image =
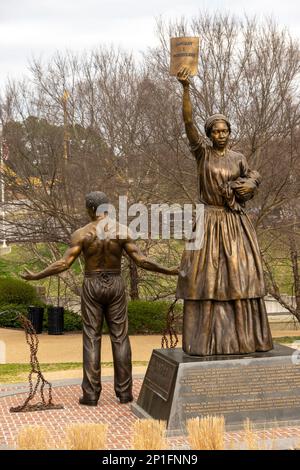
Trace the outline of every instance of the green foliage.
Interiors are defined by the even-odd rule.
[[[25,267],[33,272],[37,272],[45,268],[45,264],[36,258],[32,257],[32,253],[26,244],[27,243],[21,244],[11,245],[11,253],[4,256],[0,257],[0,278],[10,278],[12,277],[20,279],[19,274],[25,271]],[[35,280],[31,285],[35,286],[37,285],[45,287],[48,295],[54,298],[57,294],[58,288],[58,277],[55,276],[39,280],[37,284]],[[51,253],[47,244],[43,243],[40,243],[36,245],[42,257],[46,259],[52,260]],[[77,274],[81,274],[81,269],[79,261],[77,259],[70,269]],[[62,256],[67,247],[65,243],[59,243],[57,246]],[[69,293],[68,288],[66,293]]]
[[[260,248],[271,269],[272,274],[282,294],[294,295],[294,281],[292,265],[290,255],[290,242],[288,236],[284,233],[282,233],[278,230],[265,231],[267,232],[258,233],[259,237],[259,242]],[[267,275],[265,280],[269,280]]]
[[[128,304],[128,311],[129,333],[132,334],[161,334],[166,327],[166,322],[167,312],[171,302],[161,301],[130,301]],[[179,304],[176,308],[177,315],[182,310]],[[177,329],[179,333],[180,325],[177,321]]]
[[[4,303],[23,304],[30,304],[34,303],[38,300],[36,291],[34,287],[26,282],[19,279],[11,278],[0,278],[0,303]]]
[[[159,301],[152,302],[150,301],[130,301],[128,304],[129,334],[161,334],[164,330],[166,326],[166,315],[171,302]],[[28,305],[20,304],[14,304],[0,303],[0,327],[17,328],[22,328],[20,322],[17,318],[17,312],[27,315],[27,311]],[[82,320],[79,314],[72,311],[65,309],[64,314],[64,332],[78,331],[82,330]],[[176,308],[176,315],[177,319],[176,326],[176,332],[181,333],[181,307],[179,304]],[[43,322],[44,331],[47,331],[48,319],[47,306],[40,302],[39,305],[45,307]],[[106,324],[104,324],[103,333],[108,333],[108,329]],[[9,310],[5,315],[1,315],[1,312]]]
[[[43,265],[36,260],[34,260],[26,244],[19,244],[17,245],[10,245],[11,249],[11,253],[7,254],[4,256],[0,257],[0,277],[12,277],[17,276],[27,268],[34,271],[42,269]],[[43,246],[41,243],[41,250]]]
[[[27,305],[10,303],[10,304],[0,302],[0,327],[13,328],[22,328],[22,326],[18,318],[18,313],[22,314],[26,316],[27,314]],[[1,313],[6,312],[3,314]]]

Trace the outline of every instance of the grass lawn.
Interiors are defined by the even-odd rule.
[[[273,275],[279,287],[281,293],[292,295],[294,294],[293,287],[294,282],[290,256],[290,250],[289,241],[287,235],[281,233],[275,230],[270,230],[260,234],[259,239],[260,248],[272,268]]]
[[[0,383],[11,383],[26,382],[28,375],[30,371],[30,366],[27,364],[0,364]],[[78,362],[67,362],[69,363],[40,364],[40,366],[42,373],[61,371],[74,370],[82,368],[82,363]],[[132,366],[145,366],[149,363],[145,361],[134,361]],[[100,367],[104,368],[113,367],[113,362],[102,362]]]
[[[277,282],[281,292],[289,295],[293,295],[293,276],[290,259],[288,242],[283,235],[274,231],[260,233],[259,239],[262,252],[270,254],[267,258],[272,265],[273,274]],[[26,268],[35,271],[43,269],[45,265],[32,257],[32,254],[26,244],[11,245],[12,250],[10,254],[0,257],[0,276],[16,276]],[[141,298],[152,297],[159,293],[162,295],[175,291],[177,279],[171,276],[159,276],[155,273],[146,272],[140,270],[139,288]],[[149,256],[161,264],[166,264],[178,265],[184,247],[184,243],[173,239],[170,246],[164,243],[153,245],[149,252]],[[33,285],[45,286],[47,296],[55,298],[58,292],[58,280],[57,276],[53,276],[33,283]],[[78,300],[74,293],[62,282],[60,295],[72,298]],[[46,244],[40,243],[38,249],[45,259],[51,259],[49,248]],[[78,259],[71,268],[75,275],[78,276],[78,284],[81,284],[81,271]],[[58,244],[59,250],[62,255],[66,248],[65,244]],[[143,243],[141,247],[143,250]]]
[[[296,341],[300,341],[300,336],[288,337],[290,336],[285,336],[283,337],[273,337],[273,339],[275,342],[287,344],[288,343],[292,344],[293,343]]]
[[[0,383],[15,383],[20,382],[24,380],[24,376],[28,376],[31,367],[27,364],[0,364]],[[60,363],[56,364],[40,364],[42,372],[45,372],[62,370],[79,369],[83,365],[80,363]]]
[[[11,253],[0,257],[0,277],[18,277],[26,268],[35,272],[45,269],[45,265],[38,260],[33,258],[28,246],[25,244],[19,244],[11,245]],[[153,296],[157,293],[163,294],[175,291],[177,279],[173,276],[157,276],[157,273],[144,272],[140,269],[140,281],[139,285],[141,298],[149,296]],[[30,282],[34,286],[42,286],[46,288],[46,297],[56,298],[58,294],[58,277],[54,276],[37,281]],[[155,260],[161,264],[170,264],[170,260],[166,260],[167,256],[167,247],[164,245],[160,246],[155,246],[150,254]],[[62,282],[60,285],[60,294],[61,298],[66,297],[71,298],[78,302],[78,297]],[[70,269],[78,278],[78,285],[82,284],[82,277],[80,265],[77,259]],[[50,262],[51,258],[49,248],[46,244],[40,243],[38,248],[41,255]],[[183,244],[181,249],[179,249],[179,253],[174,261],[171,262],[172,267],[178,265],[183,248]],[[59,243],[59,250],[62,255],[68,246]],[[172,243],[177,246],[179,243]]]
[[[45,268],[45,265],[38,260],[32,258],[32,254],[25,242],[24,244],[11,244],[11,253],[0,257],[0,277],[19,277],[19,274],[25,270],[26,268],[35,272],[39,271]],[[42,279],[37,282],[33,280],[32,285],[37,286],[44,286],[46,289],[47,296],[56,297],[58,290],[58,279],[56,275],[54,277]],[[50,252],[46,244],[40,243],[38,245],[40,253],[46,259],[50,259]],[[80,274],[80,268],[79,263],[77,260],[71,268],[76,274]],[[60,243],[59,248],[62,255],[68,246]],[[63,285],[61,291],[61,295],[69,294]]]
[[[291,295],[293,294],[293,277],[289,252],[289,247],[287,242],[282,235],[281,237],[274,231],[261,234],[259,238],[261,250],[264,252],[268,252],[272,259],[273,274],[278,283],[281,292]],[[11,245],[12,252],[4,256],[0,257],[0,276],[17,276],[26,268],[35,271],[43,269],[45,265],[33,257],[26,244]],[[156,274],[140,271],[140,293],[141,297],[153,296],[158,290],[160,293],[171,292],[175,289],[177,279],[170,276],[158,276]],[[163,243],[155,245],[150,249],[149,256],[162,264],[170,263],[173,265],[178,265],[184,246],[184,242],[173,240],[170,247]],[[57,277],[54,277],[41,280],[33,285],[38,285],[45,286],[47,294],[54,298],[57,294],[58,286]],[[49,248],[46,244],[40,243],[37,247],[45,259],[51,259]],[[78,259],[71,268],[80,279],[79,285],[81,281],[81,271]],[[63,284],[62,287],[61,295],[74,296]],[[65,244],[59,244],[59,251],[63,254],[67,247]],[[172,262],[168,259],[170,254]],[[144,249],[142,243],[140,248]]]

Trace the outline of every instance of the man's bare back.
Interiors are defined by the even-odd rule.
[[[79,240],[82,245],[82,252],[85,262],[85,272],[94,272],[106,270],[121,270],[121,259],[124,246],[126,243],[126,239],[112,238],[108,234],[105,239],[100,239],[97,233],[97,226],[100,224],[98,220],[90,223],[78,231],[78,236]],[[107,223],[103,230],[108,232]]]
[[[44,270],[38,273],[33,273],[26,269],[26,273],[20,275],[27,280],[38,280],[64,271],[70,268],[73,263],[81,253],[84,257],[86,273],[115,270],[120,272],[121,268],[121,259],[124,250],[131,259],[140,267],[151,271],[174,275],[178,275],[178,268],[166,268],[144,256],[138,247],[130,237],[128,228],[119,224],[112,226],[112,221],[105,215],[101,215],[85,226],[75,231],[71,237],[70,245],[62,258],[49,266]]]

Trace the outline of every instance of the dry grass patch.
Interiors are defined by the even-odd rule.
[[[190,448],[193,450],[223,450],[225,447],[225,421],[223,416],[219,417],[213,416],[207,416],[199,419],[199,417],[187,420],[187,425],[188,437]]]
[[[133,427],[133,450],[161,450],[166,448],[166,438],[165,440],[166,423],[161,421],[155,420],[137,420]]]
[[[93,423],[80,423],[78,424],[71,425],[66,428],[66,436],[65,447],[70,450],[104,450],[106,441],[107,431],[107,425],[100,423],[97,424]]]
[[[19,432],[17,436],[17,450],[45,450],[49,449],[48,440],[49,442],[49,436],[48,432],[46,428],[41,426],[27,426],[22,428]]]

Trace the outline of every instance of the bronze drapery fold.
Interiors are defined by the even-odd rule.
[[[257,351],[267,351],[273,348],[272,340],[264,302],[265,289],[261,256],[255,230],[244,209],[246,200],[252,198],[260,181],[260,176],[257,171],[250,170],[244,155],[227,149],[224,156],[218,155],[212,147],[200,140],[192,149],[197,161],[199,198],[204,205],[204,240],[201,249],[192,251],[185,250],[182,257],[177,288],[176,297],[184,300],[183,348],[186,353],[192,355],[237,354],[249,353]],[[239,185],[247,185],[248,191],[247,197],[241,197],[234,190]]]

